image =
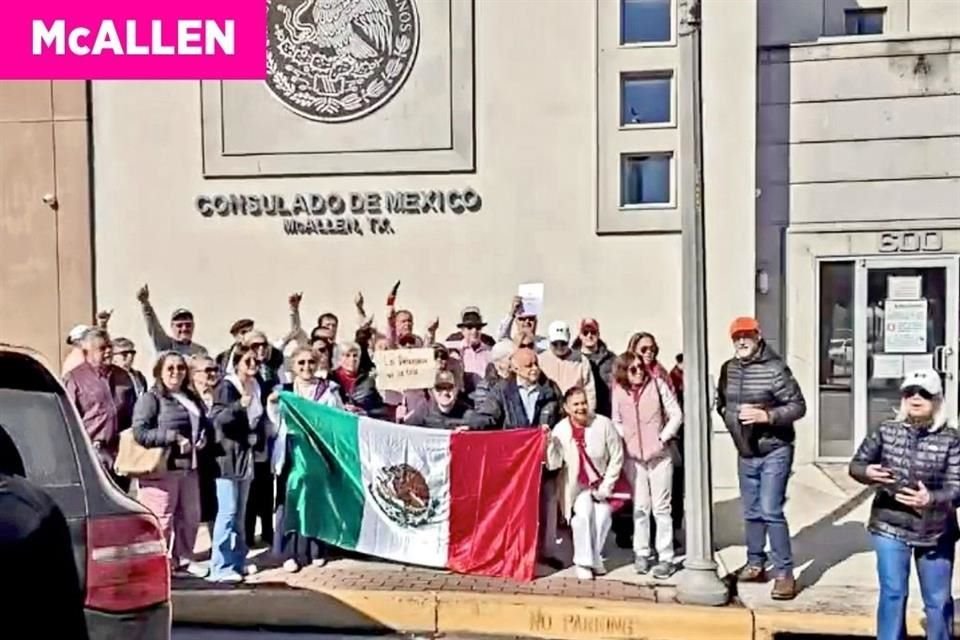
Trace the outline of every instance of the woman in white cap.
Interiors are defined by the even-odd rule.
[[[959,537],[956,509],[960,504],[960,434],[948,424],[941,379],[935,370],[927,369],[908,373],[901,386],[901,403],[897,416],[884,422],[861,443],[849,466],[850,475],[857,480],[877,488],[868,526],[876,553],[880,592],[877,613],[877,640],[899,640],[906,637],[905,621],[911,561],[915,561],[926,615],[926,639],[947,640],[953,637],[954,606],[951,591],[956,542]]]

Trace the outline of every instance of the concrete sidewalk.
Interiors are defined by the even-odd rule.
[[[846,477],[845,467],[798,466],[791,480],[787,513],[793,532],[796,572],[802,591],[793,602],[776,602],[769,597],[770,585],[737,585],[738,595],[730,607],[715,609],[676,605],[676,584],[681,574],[662,582],[633,573],[631,552],[615,548],[611,537],[606,551],[609,574],[592,582],[576,581],[571,568],[555,573],[542,566],[537,580],[527,583],[462,575],[386,562],[340,559],[322,568],[309,567],[294,575],[281,571],[262,550],[253,561],[265,569],[239,587],[223,587],[193,580],[174,581],[174,616],[177,622],[239,625],[320,626],[329,628],[441,633],[471,633],[572,639],[603,637],[689,640],[695,638],[765,639],[784,632],[873,636],[877,591],[873,555],[864,526],[869,515],[870,493]],[[746,561],[739,500],[734,490],[715,490],[715,527],[721,576],[735,570]],[[909,632],[921,636],[922,604],[914,577],[909,610]],[[569,540],[560,547],[569,555]],[[960,573],[954,587],[960,593]]]

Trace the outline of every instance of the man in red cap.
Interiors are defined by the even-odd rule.
[[[739,453],[738,474],[744,513],[748,562],[738,572],[738,580],[745,582],[765,582],[767,566],[766,541],[770,540],[770,555],[775,573],[771,598],[779,600],[793,599],[797,592],[793,571],[793,562],[789,529],[784,513],[786,490],[794,456],[795,422],[806,414],[806,405],[802,392],[790,369],[779,355],[762,340],[759,323],[754,318],[738,317],[731,323],[730,332],[735,356],[722,365],[717,392],[717,407]]]
[[[596,413],[607,417],[611,416],[611,386],[613,375],[614,363],[617,357],[609,349],[600,336],[599,322],[591,317],[581,320],[578,336],[571,345],[574,351],[587,358],[591,364],[593,371],[593,378],[596,390]]]

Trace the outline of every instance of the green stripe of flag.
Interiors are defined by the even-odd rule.
[[[286,528],[342,548],[355,549],[359,538],[364,508],[364,492],[362,484],[357,416],[317,404],[289,393],[281,393],[281,408],[291,441],[288,452],[291,456],[286,499]]]

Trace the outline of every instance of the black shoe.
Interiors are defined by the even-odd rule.
[[[566,566],[564,562],[556,558],[548,557],[541,558],[541,562],[552,569],[556,571],[562,571]]]
[[[632,536],[626,535],[620,535],[618,534],[615,538],[615,542],[618,548],[623,549],[632,549],[633,545],[632,540]]]

